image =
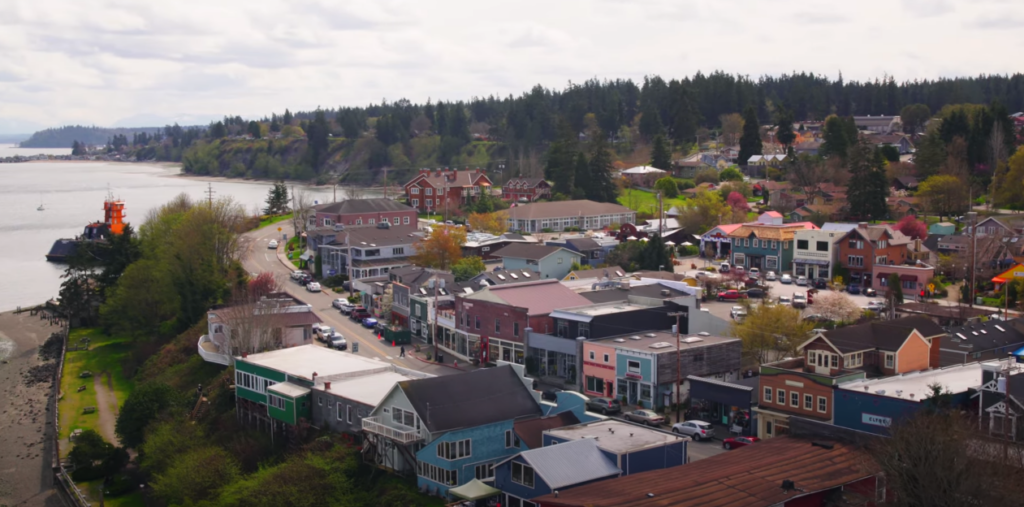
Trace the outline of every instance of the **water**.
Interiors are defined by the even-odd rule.
[[[65,265],[47,262],[44,257],[56,239],[74,237],[80,234],[87,223],[103,219],[102,205],[109,188],[115,196],[125,200],[126,220],[137,229],[149,211],[162,205],[180,193],[186,193],[194,200],[204,200],[208,182],[181,177],[177,166],[95,162],[34,162],[15,164],[0,164],[0,311],[38,304],[57,296]],[[271,183],[216,180],[211,183],[216,197],[231,196],[250,214],[263,205]],[[331,186],[307,189],[313,199],[329,203],[333,198]],[[0,157],[11,149],[0,147]],[[36,211],[41,202],[46,211]],[[338,199],[344,194],[338,188]]]
[[[7,157],[19,156],[29,156],[41,154],[48,155],[70,155],[72,150],[70,148],[18,148],[17,145],[9,144],[0,144],[0,159]]]

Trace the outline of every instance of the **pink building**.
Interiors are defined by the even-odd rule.
[[[881,295],[888,284],[888,280],[891,274],[899,274],[900,281],[904,296],[908,300],[918,297],[921,291],[926,290],[929,282],[934,276],[934,267],[920,262],[915,265],[893,265],[875,264],[872,273],[872,278],[877,281],[876,287]]]
[[[583,372],[584,380],[583,387],[586,395],[596,396],[614,397],[616,380],[616,352],[615,348],[601,343],[585,341],[583,345]]]

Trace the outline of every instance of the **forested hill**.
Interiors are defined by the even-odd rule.
[[[81,126],[77,125],[46,129],[35,133],[28,139],[19,143],[22,148],[71,148],[74,141],[91,145],[103,146],[107,144],[109,140],[115,136],[129,136],[138,133],[156,134],[164,129],[156,127],[130,128],[106,128],[91,126]]]

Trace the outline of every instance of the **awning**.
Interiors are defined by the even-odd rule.
[[[879,273],[875,276],[879,279],[886,279],[892,274],[890,273]]]
[[[300,260],[307,261],[313,256],[313,252],[311,251],[305,251],[304,253],[300,255]]]
[[[805,264],[826,266],[830,264],[830,261],[826,260],[810,259],[798,259],[794,258],[793,262],[799,264]]]
[[[502,493],[501,491],[488,485],[477,479],[474,479],[465,485],[449,489],[449,493],[466,500],[479,500],[495,496]]]
[[[992,279],[991,281],[996,284],[1001,284],[1006,282],[1006,280],[998,276],[993,278]]]
[[[917,281],[918,277],[916,275],[902,274],[904,275],[900,275],[900,280],[903,281]]]

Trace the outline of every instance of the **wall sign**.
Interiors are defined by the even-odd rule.
[[[626,378],[631,379],[642,379],[642,375],[640,374],[627,372],[625,375]]]
[[[883,427],[889,427],[892,422],[891,418],[866,413],[862,413],[862,423],[864,424]]]

